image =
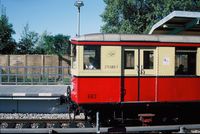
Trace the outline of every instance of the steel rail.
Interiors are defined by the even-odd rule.
[[[154,126],[148,126],[130,127],[125,127],[122,129],[117,128],[105,127],[100,128],[100,133],[117,132],[153,132],[157,132],[170,131],[183,133],[188,131],[185,130],[199,130],[200,128],[200,124],[185,124],[183,125],[172,125]],[[50,133],[48,134],[55,133],[98,133],[96,128],[40,128],[34,129],[25,128],[21,129],[0,129],[0,133]]]

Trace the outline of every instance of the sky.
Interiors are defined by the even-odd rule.
[[[16,34],[12,35],[17,42],[20,39],[22,32],[26,24],[29,24],[29,30],[41,34],[45,31],[53,35],[57,34],[61,34],[68,35],[74,37],[77,33],[77,8],[73,5],[77,0],[0,0],[2,5],[6,8],[6,14],[9,18],[9,22],[13,25],[13,29],[15,30]],[[81,0],[84,2],[84,6],[81,9],[81,26],[80,34],[96,33],[100,33],[100,29],[103,24],[102,19],[100,16],[103,12],[105,8],[105,4],[104,4],[103,0]]]

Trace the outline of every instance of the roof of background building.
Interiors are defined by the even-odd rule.
[[[200,35],[200,12],[196,12],[182,11],[174,11],[168,15],[161,20],[153,26],[149,33],[150,34],[160,34],[177,35]]]

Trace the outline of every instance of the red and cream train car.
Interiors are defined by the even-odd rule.
[[[180,118],[180,115],[188,116],[190,118],[191,114],[196,113],[200,111],[200,36],[148,35],[104,34],[90,34],[77,37],[71,39],[72,49],[72,84],[71,99],[80,106],[87,109],[89,115],[89,111],[99,111],[103,116],[105,121],[115,120],[115,117],[120,117],[122,121],[143,114],[150,113],[164,117],[168,116],[176,118]]]

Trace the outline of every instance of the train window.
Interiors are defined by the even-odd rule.
[[[154,60],[154,52],[152,51],[144,51],[143,56],[144,69],[153,69],[153,66],[154,62],[153,64]]]
[[[100,46],[84,46],[84,60],[83,58],[84,62],[83,60],[84,64],[83,62],[84,66],[84,69],[87,70],[96,69],[100,69]]]
[[[195,75],[196,73],[196,55],[197,49],[195,48],[176,48],[175,63],[175,75]]]
[[[76,45],[72,45],[72,51],[71,49],[72,54],[71,52],[72,60],[72,68],[76,68],[76,62],[77,58],[76,51]]]
[[[134,55],[134,51],[125,51],[124,54],[124,59],[125,57],[124,64],[124,68],[127,69],[134,69],[135,64],[133,63],[135,62],[134,58],[135,56]]]

